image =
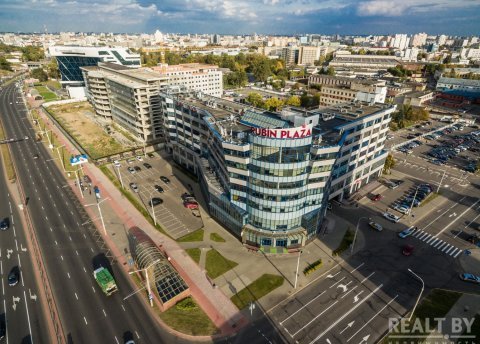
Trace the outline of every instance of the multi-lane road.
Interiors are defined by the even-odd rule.
[[[25,194],[29,199],[27,207],[37,234],[50,282],[62,322],[64,332],[68,343],[123,343],[129,339],[134,339],[136,343],[176,343],[184,341],[168,333],[150,315],[145,308],[145,304],[138,296],[130,297],[126,301],[122,299],[133,291],[121,268],[113,264],[112,269],[119,287],[119,292],[109,297],[102,294],[92,276],[94,261],[104,255],[95,238],[82,224],[89,221],[87,214],[69,187],[66,179],[52,162],[47,161],[51,158],[42,143],[36,142],[35,133],[27,117],[27,113],[19,90],[12,84],[3,88],[0,95],[0,113],[7,137],[22,138],[27,136],[31,139],[17,141],[10,144],[17,170],[17,178],[21,181]],[[44,326],[36,320],[30,326],[24,325],[28,318],[25,301],[29,301],[30,319],[37,319],[41,316],[29,299],[29,289],[34,295],[35,287],[31,284],[17,286],[18,295],[13,295],[20,298],[16,305],[16,313],[6,311],[9,336],[33,336],[33,342],[40,341],[51,342],[45,335]],[[22,249],[25,245],[17,238],[18,251],[12,229],[7,233],[2,233],[2,245],[3,277],[14,261],[20,257],[22,275],[30,275],[31,265]],[[12,308],[13,287],[4,298],[7,307]],[[2,215],[4,210],[3,204],[7,204],[6,212],[10,214],[6,195],[2,193]],[[22,317],[22,321],[14,324],[10,316]],[[10,259],[6,258],[7,248],[14,251]],[[4,243],[3,236],[9,236]],[[17,236],[20,229],[16,228]]]

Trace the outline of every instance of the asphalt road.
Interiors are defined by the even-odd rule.
[[[125,300],[122,299],[133,291],[121,269],[114,264],[110,266],[120,291],[108,297],[103,294],[93,278],[93,268],[100,260],[104,266],[109,263],[95,236],[81,225],[89,221],[87,214],[68,186],[68,182],[52,161],[43,145],[34,140],[35,134],[28,119],[19,91],[12,84],[3,88],[0,97],[2,119],[8,137],[22,138],[29,135],[30,139],[11,143],[14,158],[25,193],[29,199],[28,208],[36,230],[50,281],[68,343],[122,343],[131,338],[137,343],[177,343],[185,341],[171,335],[159,327],[158,323],[146,311],[144,303],[136,295]],[[32,159],[38,153],[39,159]]]
[[[5,343],[48,343],[47,330],[42,311],[41,304],[38,300],[37,284],[34,278],[32,261],[27,248],[24,229],[19,219],[17,208],[7,188],[3,168],[0,167],[0,194],[2,198],[0,205],[0,218],[8,218],[10,223],[9,229],[5,231],[0,231],[0,274],[2,285],[0,310],[1,309],[0,319],[6,326],[7,333]],[[21,273],[21,278],[16,286],[8,286],[8,275],[13,267],[18,267]]]

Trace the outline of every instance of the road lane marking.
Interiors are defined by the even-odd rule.
[[[78,297],[76,292],[74,293],[77,300],[78,300]]]
[[[453,246],[451,246],[445,253],[445,254],[449,254],[451,252],[449,251],[455,250],[457,249]]]
[[[137,339],[140,339],[140,337],[137,331],[135,331],[135,333],[137,337]]]
[[[343,316],[338,319],[325,330],[314,339],[308,344],[312,344],[316,342],[341,321],[367,300],[380,289],[384,286],[381,283],[375,290],[371,292],[368,296],[358,303],[346,313]]]
[[[96,293],[96,291],[94,287],[95,286],[92,286],[93,292]]]
[[[323,311],[316,316],[310,321],[296,332],[292,335],[291,334],[292,338],[300,332],[306,327],[308,326],[332,307],[337,303],[338,303],[338,300],[334,302],[328,307]]]
[[[357,270],[365,264],[363,263],[361,263],[357,268],[353,269],[350,273],[352,273]]]
[[[432,236],[426,243],[433,246],[439,239]]]
[[[326,291],[324,290],[323,292],[318,295],[296,311],[285,319],[279,323],[281,325],[286,321],[291,318],[291,317],[295,315],[304,308],[308,306],[308,305],[314,301],[319,297],[325,293]]]
[[[102,309],[104,316],[107,317],[107,315],[104,309]]]
[[[452,256],[459,250],[461,250],[459,248],[455,248],[450,254],[450,256]]]
[[[394,301],[398,296],[398,294],[392,299],[380,310],[372,317],[356,332],[346,341],[348,342],[354,337],[364,328],[380,313],[387,307],[388,307],[390,303]]]
[[[119,344],[120,344],[116,336],[115,337],[116,343]]]
[[[461,254],[463,251],[461,250],[459,250],[455,256],[452,258],[457,258],[457,256]]]
[[[434,236],[436,237],[441,234],[446,230],[454,223],[466,213],[472,209],[479,201],[480,203],[480,199],[479,199],[469,207],[457,217],[453,220],[438,233]],[[464,199],[466,197],[465,195]]]
[[[124,312],[125,310],[126,312],[125,306],[124,308],[123,303],[121,306]]]
[[[452,246],[453,245],[449,244],[441,251],[444,252],[446,251],[448,247]]]
[[[376,273],[374,272],[373,272],[368,276],[366,277],[359,283],[362,284],[374,274]]]
[[[87,317],[83,317],[86,325],[88,325],[86,318]]]
[[[345,279],[345,276],[343,277],[339,280],[329,287],[329,289],[330,289],[339,283],[344,279]]]
[[[64,260],[63,255],[60,256],[62,261]]]
[[[26,294],[24,289],[24,297],[26,310],[28,323],[29,330],[30,336],[30,340],[32,344],[33,344],[33,334],[31,329],[31,325],[30,321],[29,312],[28,308]]]
[[[71,278],[69,272],[67,272],[68,278],[70,279]]]

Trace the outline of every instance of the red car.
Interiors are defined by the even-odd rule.
[[[381,194],[377,194],[372,196],[372,201],[378,201],[382,199],[382,195]]]
[[[189,209],[198,209],[198,203],[190,202],[185,202],[183,203],[184,207],[185,207]]]
[[[407,245],[403,247],[403,249],[402,254],[406,256],[408,256],[412,255],[414,248],[412,245]]]

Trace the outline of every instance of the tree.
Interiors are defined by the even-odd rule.
[[[285,103],[281,100],[275,97],[274,97],[267,99],[264,103],[264,108],[271,111],[276,111],[282,108],[284,104]]]
[[[0,56],[0,70],[5,70],[10,71],[12,70],[11,63],[7,61],[5,57],[4,56]]]
[[[326,73],[328,75],[333,76],[335,75],[335,71],[333,67],[331,66],[329,66]]]
[[[41,68],[36,68],[31,71],[31,76],[36,79],[37,79],[41,82],[47,81],[48,80],[48,76],[46,72]]]
[[[452,57],[451,55],[447,55],[443,61],[443,64],[450,64],[452,61]]]
[[[252,71],[254,76],[256,80],[263,82],[266,82],[268,78],[272,75],[272,71],[271,71],[269,62],[267,60],[263,60],[257,64],[253,66]]]
[[[248,103],[255,107],[263,107],[264,105],[264,103],[262,95],[258,93],[254,92],[253,92],[249,94],[246,99]]]
[[[406,120],[408,120],[412,117],[413,111],[411,105],[407,104],[403,104],[397,109],[399,110],[395,112],[392,117],[393,121],[397,123],[399,129],[406,127],[405,126]]]
[[[388,173],[388,175],[393,167],[394,167],[396,162],[395,161],[394,157],[390,154],[388,154],[388,155],[386,158],[383,170],[383,173],[386,174]]]
[[[57,62],[55,58],[53,58],[47,66],[47,72],[49,77],[55,79],[59,79],[60,77],[60,73],[59,71]]]
[[[295,106],[297,107],[301,105],[301,101],[299,96],[295,95],[293,95],[287,99],[285,103],[286,105]]]

